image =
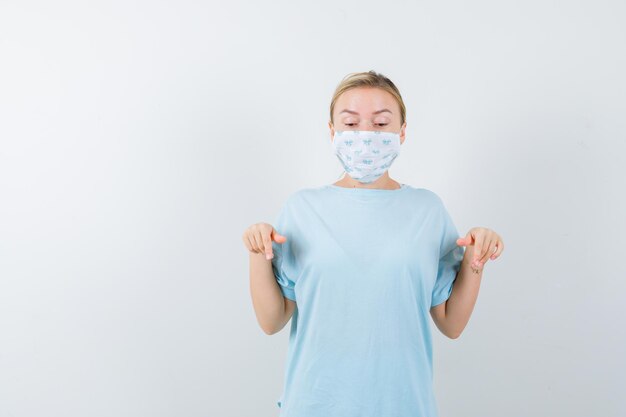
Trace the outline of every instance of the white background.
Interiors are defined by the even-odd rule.
[[[462,236],[473,226],[490,227],[503,237],[506,247],[500,259],[486,264],[479,298],[471,320],[459,340],[435,333],[435,388],[441,417],[525,416],[624,417],[626,273],[623,254],[626,129],[626,5],[620,1],[368,1],[264,2],[136,1],[0,1],[0,417],[79,416],[277,416],[289,326],[270,338],[257,324],[249,292],[248,253],[240,237],[255,222],[272,222],[287,195],[301,188],[333,183],[342,171],[331,149],[327,124],[331,93],[344,74],[375,69],[394,80],[407,104],[407,138],[389,174],[398,181],[432,190],[442,197]]]

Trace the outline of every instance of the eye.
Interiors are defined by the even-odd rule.
[[[345,125],[350,126],[352,126],[356,124],[357,123],[345,123]]]
[[[389,123],[377,123],[377,125],[381,126],[385,126]]]

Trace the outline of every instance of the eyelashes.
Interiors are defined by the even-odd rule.
[[[389,124],[387,123],[382,123],[378,124],[374,124],[381,127],[383,127],[387,125]],[[347,123],[344,125],[352,127],[353,126],[357,124],[355,123]]]

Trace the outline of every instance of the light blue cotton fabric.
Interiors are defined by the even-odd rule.
[[[438,417],[438,411],[433,390],[432,343],[430,308],[449,299],[465,248],[456,244],[459,234],[441,199],[433,191],[402,184],[400,189],[391,190],[346,188],[332,185],[301,189],[288,196],[272,226],[288,239],[284,244],[273,243],[272,267],[283,295],[297,303],[291,322],[283,391],[276,400],[282,417]]]

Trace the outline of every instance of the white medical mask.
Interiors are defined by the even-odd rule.
[[[354,179],[362,183],[371,183],[384,174],[398,155],[401,147],[399,133],[376,131],[345,130],[335,132],[332,142],[333,149],[347,174]]]

